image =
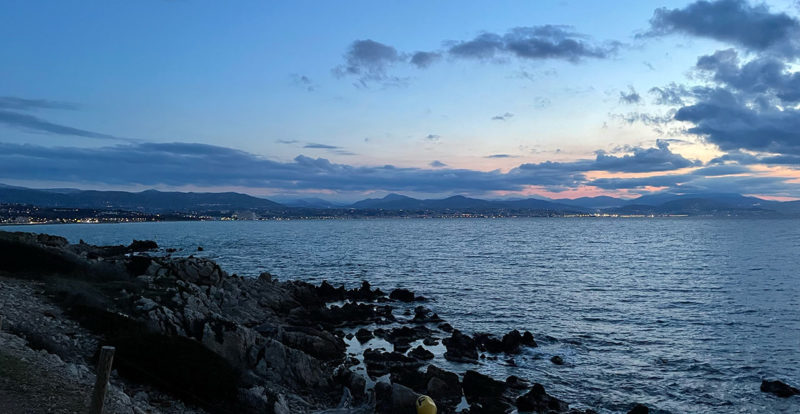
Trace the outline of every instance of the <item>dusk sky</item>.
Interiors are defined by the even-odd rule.
[[[238,191],[261,196],[353,200],[395,192],[422,198],[461,194],[487,198],[542,196],[554,198],[607,195],[630,198],[655,191],[737,193],[780,199],[800,199],[800,2],[687,1],[337,2],[216,2],[177,0],[124,2],[90,1],[15,1],[4,3],[0,26],[0,183],[40,188],[59,187],[136,190]]]

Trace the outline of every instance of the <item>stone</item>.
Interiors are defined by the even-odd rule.
[[[561,413],[566,412],[570,409],[567,403],[557,398],[551,396],[546,393],[544,388],[540,383],[535,383],[529,392],[517,398],[516,404],[519,411],[523,411],[539,413],[552,413],[550,412]]]
[[[367,342],[373,338],[373,334],[368,330],[364,328],[360,328],[356,333],[355,336],[359,343],[363,344]]]
[[[390,293],[389,298],[393,300],[404,302],[411,302],[415,301],[415,294],[407,289],[399,288],[395,289]]]
[[[442,341],[447,350],[444,355],[446,359],[458,362],[475,362],[478,358],[476,343],[473,339],[457,330],[454,330],[451,337],[443,339]]]
[[[800,390],[785,383],[781,381],[777,380],[773,381],[763,380],[759,389],[763,392],[771,393],[777,396],[782,398],[786,398],[790,397],[794,395],[800,394]]]
[[[434,358],[434,354],[421,346],[418,346],[410,351],[409,350],[408,356],[418,359],[423,360],[429,360]]]
[[[558,365],[563,365],[564,363],[564,362],[563,358],[557,355],[553,356],[550,360],[553,364]]]
[[[468,370],[464,375],[463,383],[462,385],[465,398],[471,407],[471,411],[486,413],[505,413],[512,409],[511,399],[505,394],[507,389],[506,384],[472,370]]]

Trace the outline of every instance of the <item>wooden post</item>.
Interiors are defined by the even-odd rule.
[[[96,372],[96,381],[93,392],[90,410],[90,414],[102,414],[107,387],[112,367],[113,359],[115,348],[111,346],[102,346]]]

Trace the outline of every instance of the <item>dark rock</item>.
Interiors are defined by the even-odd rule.
[[[424,326],[416,326],[412,328],[406,326],[393,329],[384,337],[387,341],[394,345],[395,349],[399,351],[402,350],[406,350],[410,349],[410,343],[420,339],[426,338],[432,334],[432,331]]]
[[[530,382],[526,380],[513,375],[506,378],[506,384],[509,388],[521,390],[525,389],[529,389],[531,386]]]
[[[198,246],[197,249],[198,252],[200,252],[204,251],[204,248],[202,246]]]
[[[341,306],[332,306],[327,309],[320,310],[318,316],[319,320],[326,323],[337,326],[341,326],[364,325],[370,323],[389,323],[395,320],[390,306],[376,306],[371,304],[357,303],[346,303]]]
[[[777,396],[782,398],[786,398],[790,397],[794,395],[800,394],[800,390],[785,383],[781,381],[777,380],[773,381],[763,380],[759,389],[763,392],[771,393]]]
[[[350,340],[354,338],[354,334],[352,333],[347,333],[345,336],[346,339]]]
[[[408,354],[408,356],[418,359],[423,360],[429,360],[434,358],[434,354],[421,346],[417,346],[417,347],[411,350]]]
[[[457,374],[443,370],[433,365],[429,365],[425,375],[427,382],[427,394],[438,404],[444,407],[457,405],[461,401],[462,392],[461,385]]]
[[[559,365],[563,365],[564,363],[564,362],[563,358],[557,355],[553,356],[550,360],[553,364]]]
[[[544,387],[540,384],[536,383],[529,392],[517,398],[516,403],[519,410],[540,413],[549,413],[553,412],[560,413],[568,411],[569,408],[567,403],[549,395],[545,391]]]
[[[392,409],[392,385],[388,383],[384,382],[377,382],[374,389],[376,402],[376,413],[390,413]]]
[[[419,365],[399,365],[390,367],[390,378],[392,383],[401,384],[421,393],[426,391],[427,381],[425,377],[425,374],[419,371]]]
[[[464,376],[463,383],[463,388],[464,396],[474,412],[489,413],[505,413],[512,409],[511,399],[505,393],[507,388],[505,383],[471,370],[467,370]]]
[[[441,322],[442,320],[438,314],[434,313],[429,309],[423,306],[417,306],[414,310],[415,315],[411,322],[418,323],[424,323]]]
[[[448,333],[453,331],[453,328],[450,324],[445,322],[439,325],[438,328],[444,332],[448,332]]]
[[[407,289],[399,288],[395,289],[390,293],[389,298],[393,300],[404,302],[413,302],[415,299],[415,294]]]
[[[498,353],[503,352],[503,345],[502,341],[488,333],[476,333],[472,336],[476,343],[477,348],[482,351],[493,353]]]
[[[212,286],[218,286],[228,275],[214,262],[210,260],[202,258],[189,257],[189,258],[174,259],[168,263],[172,274],[177,278],[181,280],[199,285]]]
[[[347,292],[343,285],[338,288],[336,288],[327,282],[325,279],[316,290],[318,295],[326,301],[330,301],[345,300]]]
[[[378,350],[368,349],[364,351],[364,360],[367,367],[367,372],[373,379],[390,373],[392,369],[403,366],[419,367],[421,363],[415,359],[396,352],[383,352]]]
[[[637,403],[632,409],[628,411],[628,414],[649,414],[649,408],[646,406],[642,404]]]
[[[438,345],[439,341],[437,338],[432,337],[428,337],[423,339],[423,344],[427,346],[433,346]]]
[[[400,384],[393,384],[391,388],[391,403],[392,409],[391,413],[396,414],[404,414],[411,413],[416,411],[415,404],[419,394],[407,387]]]
[[[370,283],[366,281],[362,281],[362,284],[359,289],[350,291],[348,291],[348,297],[353,300],[370,301],[374,301],[381,297],[385,296],[385,293],[378,289],[372,290]]]
[[[525,331],[522,336],[522,345],[530,347],[537,347],[538,345],[535,341],[533,335],[529,331]]]
[[[133,240],[133,242],[128,246],[128,250],[132,252],[140,252],[158,249],[158,245],[155,241],[147,240]]]
[[[476,343],[472,338],[463,334],[459,330],[454,330],[451,337],[443,339],[443,343],[447,350],[444,355],[446,359],[458,362],[475,362],[478,358]]]
[[[364,328],[360,328],[356,333],[355,336],[359,343],[363,344],[367,342],[373,338],[373,334],[368,330]]]
[[[521,349],[522,341],[522,336],[520,332],[516,329],[503,336],[502,341],[503,347],[503,351],[509,354],[516,354],[520,353]]]

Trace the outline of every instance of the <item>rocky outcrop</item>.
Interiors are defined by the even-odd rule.
[[[766,380],[762,380],[760,388],[761,392],[771,393],[779,397],[783,398],[787,398],[796,395],[800,394],[800,390],[781,381],[777,380],[772,381]]]
[[[451,337],[443,339],[443,343],[447,350],[444,355],[446,359],[458,362],[475,362],[478,357],[476,342],[470,337],[462,333],[458,330],[454,330]]]
[[[566,412],[570,409],[567,403],[546,393],[544,388],[541,384],[535,383],[529,392],[517,398],[516,403],[518,410],[524,412],[547,413],[561,413]]]

